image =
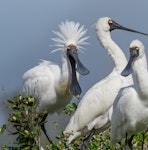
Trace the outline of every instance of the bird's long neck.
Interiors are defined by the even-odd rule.
[[[148,97],[148,81],[147,83],[148,77],[147,62],[146,56],[145,55],[140,59],[136,60],[133,65],[133,75],[134,83],[136,87],[138,92],[139,92],[139,96],[146,97]]]
[[[117,71],[121,72],[126,65],[127,64],[127,60],[124,54],[120,48],[111,38],[110,32],[97,31],[97,36],[102,46],[107,50],[109,54],[112,58],[114,63],[114,67]]]

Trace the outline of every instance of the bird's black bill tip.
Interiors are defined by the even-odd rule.
[[[73,55],[73,56],[75,60],[77,65],[76,68],[77,72],[82,75],[87,75],[89,72],[89,70],[83,65],[79,59],[78,55],[76,54]]]
[[[89,74],[89,70],[83,66],[81,66],[83,65],[79,63],[79,65],[77,62],[77,68],[76,69],[78,73],[82,75],[86,75]]]
[[[131,58],[130,58],[128,63],[124,70],[121,72],[121,76],[124,76],[125,77],[131,74],[132,74],[132,63],[133,59]]]
[[[75,98],[76,96],[78,100],[80,97],[81,92],[81,88],[80,88],[79,84],[74,84],[76,85],[71,85],[70,90],[71,94],[75,96]]]
[[[131,71],[124,70],[121,72],[121,76],[122,76],[126,77],[132,73]]]
[[[71,82],[70,89],[71,94],[75,96],[79,99],[80,95],[82,91],[77,79],[75,69],[73,73],[72,71],[72,78]]]

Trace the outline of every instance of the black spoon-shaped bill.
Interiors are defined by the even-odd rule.
[[[110,27],[110,31],[117,29],[119,29],[127,31],[136,33],[141,34],[147,36],[148,36],[148,34],[146,33],[145,33],[131,29],[123,26],[112,20],[109,22]]]
[[[130,48],[130,57],[127,65],[123,71],[121,73],[122,76],[127,76],[131,74],[133,70],[132,68],[132,64],[135,58],[139,56],[139,48],[135,47],[131,47],[133,48]]]

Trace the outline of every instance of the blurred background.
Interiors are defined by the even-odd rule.
[[[148,8],[147,10],[148,1],[130,1],[126,0],[122,1],[114,0],[109,1],[107,0],[92,0],[94,1],[86,0],[61,0],[63,1],[55,0],[54,1],[46,0],[42,1],[38,0],[0,0],[0,76],[0,127],[7,122],[9,113],[3,100],[7,99],[19,94],[22,83],[22,76],[25,71],[38,64],[41,59],[49,60],[58,63],[62,62],[61,61],[60,51],[52,54],[49,53],[55,48],[49,46],[53,44],[51,38],[54,37],[52,30],[57,30],[59,29],[58,25],[67,19],[79,22],[88,29],[87,35],[91,37],[87,41],[91,44],[85,46],[86,50],[85,53],[80,53],[80,57],[84,65],[90,70],[90,74],[81,78],[80,83],[83,91],[81,96],[83,96],[87,90],[97,82],[110,73],[113,67],[113,64],[111,58],[101,46],[96,37],[95,24],[98,18],[108,16],[120,24],[133,29],[148,33]],[[128,58],[129,52],[129,44],[134,39],[140,39],[148,50],[148,37],[132,33],[121,31],[112,31],[112,37],[125,53]],[[54,116],[48,116],[49,120],[53,122],[58,121],[59,123],[59,128],[64,128],[69,118],[62,115],[54,114]],[[48,134],[54,138],[58,131],[58,129],[54,130],[53,123],[47,123],[48,130]],[[0,146],[12,138],[6,133],[0,137]],[[72,99],[76,102],[76,97]]]

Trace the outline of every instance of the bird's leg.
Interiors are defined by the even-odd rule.
[[[82,142],[80,145],[80,150],[82,150],[86,148],[88,148],[88,144],[91,139],[95,133],[95,129],[93,129],[87,137],[86,135],[86,137]]]
[[[119,145],[120,150],[123,150],[123,146],[122,146],[121,142],[116,143]],[[125,149],[124,148],[124,150],[125,150]]]
[[[133,149],[132,141],[134,136],[133,134],[128,141],[128,145],[131,150]]]
[[[120,150],[127,150],[125,149],[127,148],[123,149],[125,148],[123,147],[121,142],[116,143],[118,144]]]
[[[128,136],[126,132],[125,143],[126,147],[128,144]]]
[[[144,131],[146,132],[143,132],[142,137],[142,142],[141,149],[143,150],[144,141],[145,137],[145,135],[148,130]]]
[[[49,115],[47,113],[43,117],[40,123],[41,123],[41,128],[44,133],[50,144],[52,144],[53,145],[52,141],[50,139],[49,136],[47,135],[47,131],[46,132],[45,125],[43,122],[46,120],[47,116]],[[43,124],[42,124],[43,123]]]
[[[133,150],[132,140],[133,140],[134,135],[132,135],[128,140],[127,132],[126,135],[126,145],[128,145],[131,150]]]

